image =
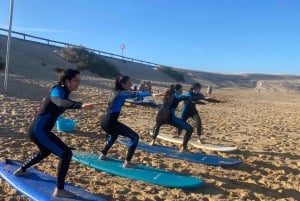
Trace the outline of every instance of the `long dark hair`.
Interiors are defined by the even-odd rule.
[[[122,76],[118,76],[115,81],[115,85],[114,90],[118,91],[119,90],[124,90],[123,86],[121,85],[124,84],[130,80],[130,77],[125,75]]]
[[[181,89],[182,87],[182,85],[180,84],[172,84],[170,87],[165,93],[163,100],[164,103],[166,103],[166,102],[171,95],[172,94],[177,90]]]
[[[58,85],[64,85],[66,80],[72,80],[76,75],[80,74],[80,71],[73,69],[69,69],[55,68],[54,70],[58,73],[59,73]]]

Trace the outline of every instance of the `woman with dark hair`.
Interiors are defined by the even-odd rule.
[[[115,81],[115,86],[111,93],[109,100],[108,106],[107,110],[105,114],[101,119],[101,126],[104,131],[108,133],[108,138],[106,144],[99,157],[101,160],[105,158],[109,150],[115,142],[119,135],[130,138],[131,140],[131,144],[128,149],[125,161],[123,165],[124,168],[130,168],[135,166],[131,162],[132,158],[139,140],[139,135],[127,126],[120,122],[118,120],[122,107],[125,101],[125,99],[138,97],[151,96],[151,92],[139,91],[131,91],[132,82],[128,76],[118,76]]]
[[[199,101],[184,101],[182,106],[180,114],[181,116],[180,118],[184,121],[186,122],[188,118],[190,118],[191,117],[196,123],[198,138],[198,142],[201,143],[202,127],[201,119],[196,108],[196,104],[204,104],[203,102]],[[194,83],[186,94],[186,96],[199,96],[201,100],[202,99],[205,100],[204,94],[200,93],[201,88],[201,84],[199,83]],[[178,134],[173,137],[179,137],[181,133],[182,129],[179,128],[178,130]]]
[[[196,104],[206,104],[204,103],[207,102],[219,102],[219,101],[211,97],[207,97],[205,96],[201,93],[201,89],[202,87],[200,83],[194,83],[190,88],[190,90],[184,95],[187,96],[195,96],[199,97],[199,100],[195,101],[184,101],[181,109],[180,116],[181,119],[186,122],[189,118],[191,118],[195,121],[197,129],[198,138],[198,142],[201,143],[202,143],[202,124],[200,116],[196,108]],[[179,127],[177,135],[173,136],[175,137],[179,137],[182,131]],[[203,102],[202,100],[206,101],[205,102]]]
[[[173,126],[174,126],[179,129],[183,129],[187,131],[184,137],[182,145],[180,149],[180,152],[186,150],[188,142],[190,139],[193,129],[191,125],[177,117],[175,114],[176,109],[180,101],[190,101],[199,99],[199,97],[189,96],[183,96],[182,93],[182,85],[178,84],[172,84],[168,90],[166,92],[163,99],[163,105],[156,117],[156,124],[154,127],[152,135],[152,140],[149,145],[154,145],[155,143],[156,138],[162,125],[167,124]]]
[[[76,91],[80,83],[80,73],[78,70],[70,69],[65,70],[58,68],[56,70],[59,74],[59,82],[52,88],[47,96],[43,100],[40,107],[36,112],[35,116],[32,121],[29,128],[29,138],[37,145],[39,152],[24,163],[14,173],[15,176],[20,176],[24,174],[27,174],[26,169],[38,163],[48,156],[52,153],[59,157],[59,162],[57,170],[57,182],[53,194],[54,197],[74,197],[74,194],[64,189],[64,184],[72,155],[72,151],[64,142],[51,131],[60,115],[67,109],[94,109],[96,103],[83,103],[75,101],[69,99],[69,95],[72,91]]]

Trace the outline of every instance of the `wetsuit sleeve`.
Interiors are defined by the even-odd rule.
[[[145,97],[146,96],[150,96],[153,94],[149,91],[138,91],[137,96]]]
[[[151,96],[151,92],[147,91],[129,92],[131,91],[123,91],[118,95],[125,99],[130,98],[140,97]]]
[[[184,96],[189,97],[187,100],[194,101],[203,100],[205,98],[203,94],[202,93],[196,94],[189,92]]]
[[[206,103],[200,100],[195,100],[197,101],[191,101],[195,104],[199,104],[204,105]]]
[[[194,101],[202,100],[206,97],[202,94],[200,93],[198,94],[193,94],[192,99]]]
[[[82,103],[80,102],[73,101],[69,99],[68,99],[67,95],[64,91],[63,89],[59,88],[54,88],[50,93],[50,98],[53,103],[59,107],[61,107],[67,109],[81,109],[82,107]]]
[[[192,100],[192,97],[191,96],[179,94],[175,93],[174,95],[177,100],[181,101],[188,100]]]

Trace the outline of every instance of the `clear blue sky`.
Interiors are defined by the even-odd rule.
[[[49,1],[39,0],[14,0],[13,30],[45,38],[73,44],[121,55],[120,44],[125,44],[124,56],[148,61],[168,66],[200,70],[201,71],[227,73],[253,72],[260,73],[279,73],[300,75],[300,0],[53,0]],[[0,0],[0,28],[8,28],[9,10],[9,0]]]

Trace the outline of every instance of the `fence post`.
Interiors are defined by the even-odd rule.
[[[208,85],[207,90],[207,94],[212,94],[212,90],[213,90],[211,85]]]

